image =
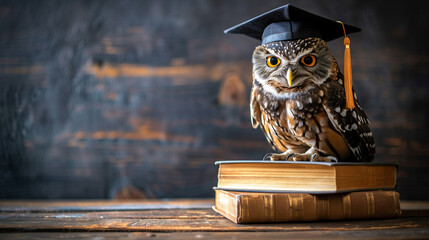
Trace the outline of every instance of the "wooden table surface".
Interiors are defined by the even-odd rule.
[[[123,238],[140,239],[247,239],[273,239],[278,238],[317,239],[416,239],[429,238],[429,202],[401,202],[403,213],[402,217],[393,219],[348,221],[335,221],[296,223],[268,224],[235,224],[211,210],[213,199],[183,199],[181,200],[150,200],[126,201],[0,201],[0,239],[51,239],[74,238],[115,239]]]

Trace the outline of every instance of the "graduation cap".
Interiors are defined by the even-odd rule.
[[[325,18],[288,4],[265,13],[239,24],[224,31],[226,33],[243,34],[256,39],[262,40],[262,44],[264,44],[276,41],[289,40],[311,37],[318,37],[326,41],[329,41],[344,36],[342,24],[333,20]],[[345,31],[349,34],[355,32],[359,32],[361,29],[357,27],[345,24],[344,25]]]
[[[239,24],[224,31],[226,33],[243,34],[256,39],[262,40],[262,44],[278,41],[284,41],[293,40],[311,37],[318,37],[326,41],[329,41],[344,36],[345,53],[344,66],[344,75],[347,104],[347,109],[354,109],[354,103],[352,89],[351,65],[350,54],[350,41],[346,34],[362,31],[360,28],[322,17],[291,5],[287,5],[277,8],[258,16]]]

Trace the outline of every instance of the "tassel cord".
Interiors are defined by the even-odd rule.
[[[350,48],[350,39],[347,37],[344,24],[340,21],[337,22],[341,23],[343,28],[345,37],[344,40],[345,49],[344,56],[344,83],[346,99],[346,108],[347,110],[351,110],[355,108],[354,97],[353,98],[352,77],[351,59]]]

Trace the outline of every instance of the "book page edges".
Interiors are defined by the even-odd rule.
[[[270,174],[268,176],[266,171],[252,172],[258,170],[251,170],[259,164],[253,164],[245,163],[235,167],[238,164],[226,165],[220,165],[218,173],[218,187],[228,189],[240,189],[244,191],[255,191],[267,189],[268,182],[270,191],[309,192],[315,193],[320,192],[333,193],[331,192],[352,191],[378,189],[395,189],[397,176],[396,173],[397,165],[388,164],[382,165],[372,165],[366,164],[356,165],[340,165],[326,166],[314,165],[308,168],[303,165],[288,165],[292,167],[285,168],[285,172],[281,172],[283,168],[276,168],[275,165],[270,165],[267,169]],[[318,168],[326,168],[324,170]]]
[[[237,222],[237,219],[232,215],[231,215],[223,210],[224,209],[214,206],[212,206],[212,209],[216,212],[227,218],[233,222],[236,223],[240,223],[242,222]]]
[[[350,190],[369,189],[396,189],[397,165],[375,165],[370,167],[366,166],[356,166],[351,169],[347,166],[338,166],[334,167],[335,171],[336,187],[338,191],[352,189]]]
[[[239,197],[235,193],[228,191],[215,191],[215,206],[213,206],[213,209],[217,212],[226,217],[232,221],[236,223],[240,223],[240,214],[241,202],[239,201]]]

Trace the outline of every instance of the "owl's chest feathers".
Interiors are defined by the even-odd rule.
[[[323,109],[322,103],[325,96],[325,91],[321,88],[310,86],[305,89],[302,89],[299,91],[290,92],[286,91],[281,94],[273,94],[263,88],[259,88],[258,95],[257,99],[263,111],[272,117],[280,117],[282,113],[291,112],[295,116],[304,118],[317,113]]]
[[[312,86],[304,91],[298,91],[291,94],[279,97],[263,90],[263,88],[259,88],[255,93],[262,114],[261,121],[263,130],[276,148],[282,151],[294,146],[318,146],[320,139],[316,137],[322,130],[322,128],[328,125],[328,119],[323,107],[323,103],[326,96],[325,89],[316,86]]]

